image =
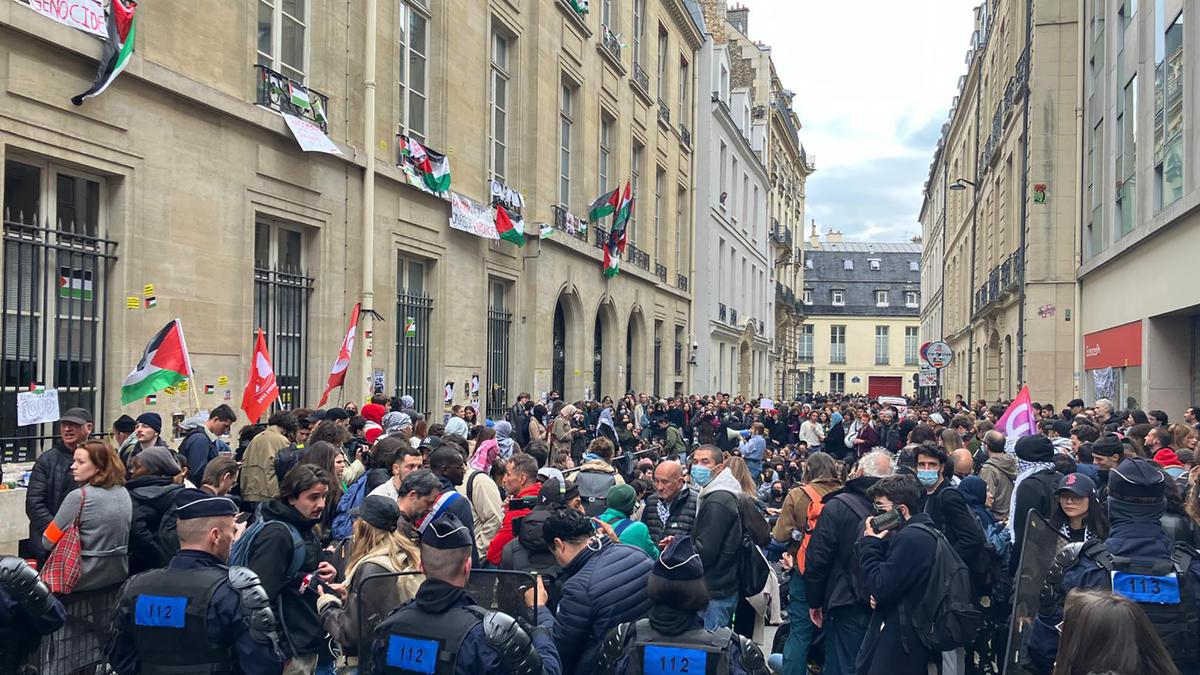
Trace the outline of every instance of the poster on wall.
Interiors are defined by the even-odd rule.
[[[1095,395],[1097,399],[1101,398],[1116,399],[1115,377],[1114,368],[1109,367],[1092,370],[1092,377],[1094,385]]]

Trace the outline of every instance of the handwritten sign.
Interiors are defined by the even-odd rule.
[[[60,23],[88,33],[102,37],[107,37],[107,24],[105,12],[105,3],[101,0],[28,0],[28,5],[35,11]]]
[[[59,404],[58,393],[56,389],[45,389],[37,391],[17,392],[17,408],[18,426],[25,426],[55,421],[59,420]]]
[[[286,124],[292,132],[301,148],[307,152],[323,152],[338,155],[342,154],[336,145],[317,124],[305,119],[291,115],[283,114]]]
[[[474,201],[457,193],[450,192],[450,201],[451,205],[449,225],[453,229],[470,233],[480,237],[491,239],[500,239],[496,229],[494,212],[491,207]]]

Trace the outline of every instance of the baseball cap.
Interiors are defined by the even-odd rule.
[[[1072,473],[1065,476],[1058,481],[1055,491],[1055,495],[1066,492],[1069,492],[1082,497],[1093,496],[1096,494],[1096,487],[1092,479],[1081,473]]]

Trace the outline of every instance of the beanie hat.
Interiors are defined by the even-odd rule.
[[[607,494],[607,506],[628,516],[633,511],[636,500],[636,492],[634,488],[627,484],[618,484],[610,488]]]
[[[1106,456],[1117,456],[1123,454],[1124,450],[1124,445],[1118,437],[1112,434],[1107,434],[1092,443],[1092,452],[1093,456],[1097,455]]]
[[[1053,444],[1049,438],[1039,434],[1021,437],[1015,444],[1015,453],[1019,459],[1030,462],[1052,462],[1055,453]]]
[[[1171,467],[1182,467],[1184,466],[1175,451],[1169,448],[1162,448],[1155,453],[1154,457],[1154,461],[1164,468]]]
[[[157,434],[161,434],[162,426],[162,420],[160,414],[153,412],[146,412],[136,417],[136,422],[151,427]]]
[[[139,452],[134,458],[137,463],[151,475],[162,476],[173,476],[178,475],[181,469],[172,451],[163,447],[152,447]]]

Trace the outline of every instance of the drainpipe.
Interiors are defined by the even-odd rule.
[[[1083,220],[1085,194],[1082,188],[1085,168],[1083,154],[1086,119],[1084,115],[1085,85],[1083,77],[1078,77],[1077,87],[1076,126],[1076,190],[1075,211],[1073,223],[1081,224]],[[1083,387],[1082,311],[1082,279],[1077,277],[1073,287],[1074,322],[1073,327],[1073,396],[1079,398]],[[1084,62],[1084,37],[1087,23],[1084,19],[1084,5],[1080,2],[1077,36],[1077,62],[1081,73]],[[1077,254],[1076,270],[1082,267],[1084,260],[1082,228],[1077,226],[1075,230],[1074,243]]]
[[[1022,263],[1019,278],[1017,353],[1017,386],[1024,385],[1024,361],[1026,298],[1026,281],[1029,262],[1026,253],[1027,248],[1028,212],[1027,202],[1029,181],[1028,176],[1029,165],[1028,158],[1030,150],[1029,124],[1030,101],[1032,90],[1032,52],[1031,47],[1033,27],[1033,0],[1026,0],[1026,30],[1025,49],[1028,56],[1026,83],[1026,90],[1023,103],[1023,127],[1022,136],[1024,147],[1022,154],[1021,187],[1020,241],[1018,250],[1022,252]]]
[[[976,289],[976,252],[978,196],[980,178],[979,155],[980,112],[981,98],[981,83],[980,79],[976,73],[974,152],[973,158],[974,168],[972,191],[971,257],[971,281],[969,289],[968,334],[968,356],[967,401],[973,400],[975,327],[974,322]],[[979,60],[977,54],[973,59],[972,69]]]
[[[374,258],[375,254],[374,231],[375,159],[375,119],[377,4],[377,0],[366,0],[366,35],[364,63],[365,67],[363,116],[364,132],[364,156],[365,162],[362,198],[362,229],[363,249],[361,309],[360,318],[363,324],[362,359],[366,393],[368,397],[373,393],[373,382],[374,372],[371,340],[364,337],[372,333],[375,315],[373,307],[374,289]]]

